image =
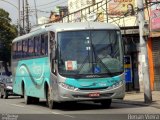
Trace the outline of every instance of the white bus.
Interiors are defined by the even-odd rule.
[[[14,39],[12,43],[12,72],[14,84],[13,87],[13,91],[17,94],[24,95],[25,103],[28,104],[34,101],[38,102],[40,98],[46,99],[49,108],[54,108],[54,103],[58,102],[73,101],[90,101],[99,102],[106,107],[110,107],[112,99],[122,99],[125,94],[125,84],[123,56],[123,47],[121,35],[120,28],[114,25],[106,23],[92,22],[86,22],[82,23],[56,23],[44,25],[33,30],[29,33],[23,36]]]

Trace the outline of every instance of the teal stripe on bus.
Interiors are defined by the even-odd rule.
[[[16,82],[20,85],[15,86],[17,87],[21,85],[20,84],[22,83],[22,79],[27,87],[26,86],[26,91],[28,95],[40,97],[44,97],[44,83],[46,80],[49,84],[50,74],[49,60],[48,57],[43,57],[45,58],[38,58],[27,60],[23,60],[19,61],[16,72],[16,79],[15,77]],[[18,88],[13,88],[16,89],[20,89]]]
[[[97,78],[83,79],[66,78],[65,83],[66,84],[71,85],[69,86],[73,86],[77,88],[97,88],[108,87],[112,86],[117,83],[117,82],[121,80],[122,79],[118,76],[114,76],[116,77],[104,78]]]

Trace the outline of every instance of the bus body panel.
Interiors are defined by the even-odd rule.
[[[124,74],[122,74],[119,76],[104,78],[98,78],[80,79],[68,78],[62,77],[59,75],[58,79],[59,83],[57,83],[58,85],[58,91],[56,91],[56,96],[53,97],[54,101],[71,101],[88,100],[95,100],[108,99],[112,99],[116,98],[119,99],[123,99],[125,94],[125,81]],[[59,84],[60,83],[66,83],[64,84],[71,86],[69,87],[74,87],[74,89],[68,89]],[[92,93],[97,93],[101,96],[97,97],[89,97],[89,93],[90,95]]]
[[[45,58],[42,58],[26,60],[19,61],[18,64],[16,71],[15,80],[14,89],[13,89],[15,93],[20,94],[22,94],[22,82],[24,82],[26,93],[28,96],[32,96],[41,98],[45,98],[44,88],[44,84],[46,81],[49,85],[50,81],[50,72],[49,61],[48,57],[43,57]]]
[[[57,101],[56,100],[63,102],[61,101],[89,101],[110,99],[123,99],[125,95],[125,86],[123,83],[122,85],[110,90],[99,90],[89,91],[89,90],[85,92],[84,91],[80,91],[74,92],[76,91],[67,90],[64,88],[59,88],[59,95],[60,95],[58,99],[57,98],[53,100]],[[94,93],[97,94],[97,92],[100,96],[98,97],[94,96],[96,97],[90,97],[89,95],[93,93],[94,95]]]
[[[114,76],[116,77],[102,78],[96,78],[84,79],[80,79],[68,78],[65,80],[65,84],[67,84],[71,86],[73,86],[77,88],[83,88],[81,89],[86,88],[100,88],[105,87],[105,88],[113,86],[115,84],[121,80],[119,76]]]
[[[52,53],[49,48],[50,48],[50,42],[48,45],[48,57],[36,58],[29,58],[25,60],[24,59],[20,60],[12,60],[12,72],[16,71],[13,75],[14,82],[13,89],[15,93],[22,95],[22,82],[24,82],[27,96],[29,96],[41,98],[46,98],[45,91],[45,81],[49,87],[49,89],[51,93],[51,99],[58,102],[67,101],[93,100],[110,99],[119,98],[123,98],[125,94],[125,90],[124,73],[122,75],[122,73],[118,76],[99,78],[91,77],[93,78],[82,78],[78,79],[74,78],[68,78],[61,76],[58,72],[58,66],[57,64],[56,67],[56,74],[53,74],[51,69],[51,61],[50,54]],[[26,35],[16,38],[13,42],[17,42],[22,40],[43,33],[44,31],[47,32],[53,31],[55,34],[55,40],[57,43],[57,33],[59,32],[68,31],[89,30],[103,29],[110,30],[120,30],[119,28],[113,25],[101,23],[88,22],[86,23],[56,23],[52,25],[52,24],[47,27],[43,27],[44,30],[38,32],[34,31]],[[70,87],[76,88],[76,90],[67,89],[60,85],[61,83],[69,86]],[[101,96],[97,97],[89,97],[90,92],[91,93],[97,93]],[[58,60],[57,63],[58,64]]]

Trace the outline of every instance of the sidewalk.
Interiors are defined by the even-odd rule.
[[[157,108],[160,109],[160,91],[152,91],[152,103],[150,104],[146,104],[144,101],[144,93],[140,92],[139,93],[133,92],[126,92],[126,94],[124,100],[116,100],[113,102],[120,102],[124,104],[129,104],[143,106],[152,106]]]

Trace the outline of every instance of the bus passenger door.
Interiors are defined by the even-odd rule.
[[[58,82],[57,84],[57,64],[56,60],[57,62],[56,48],[55,33],[51,31],[50,33],[49,31],[49,37],[50,45],[49,43],[50,49],[50,57],[51,71],[51,82],[50,80],[51,84],[51,90],[53,90],[52,95],[55,96],[56,96],[57,86]]]

